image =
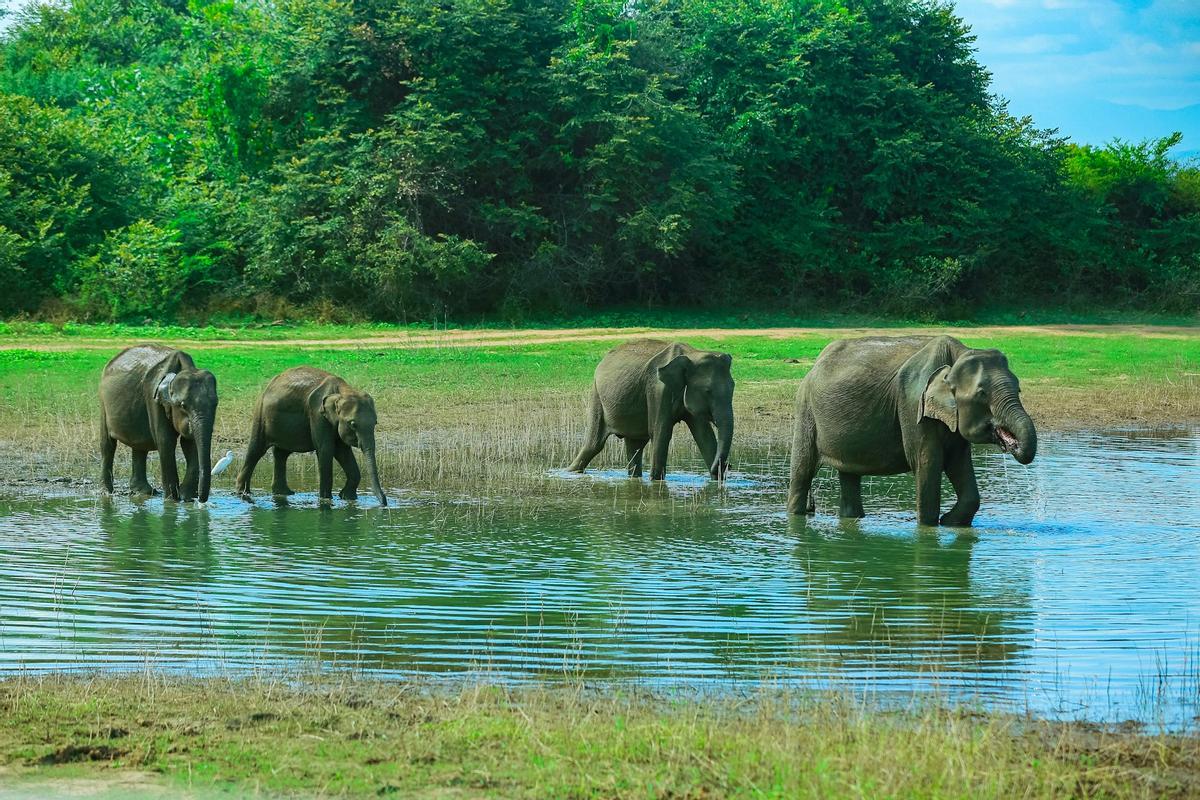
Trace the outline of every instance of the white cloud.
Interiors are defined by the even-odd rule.
[[[1066,133],[1085,132],[1084,140],[1102,141],[1130,130],[1152,129],[1169,119],[1194,126],[1195,112],[1176,114],[1165,110],[1190,108],[1200,104],[1200,2],[1195,0],[960,0],[955,7],[975,33],[978,58],[993,76],[993,89],[1010,100],[1010,110],[1017,114],[1033,113],[1038,123],[1059,127]],[[1200,143],[1200,129],[1183,131],[1187,140]]]
[[[995,47],[996,52],[1011,54],[1038,54],[1059,52],[1069,45],[1079,41],[1079,37],[1072,34],[1034,34],[1029,36],[1017,37],[1000,43]]]

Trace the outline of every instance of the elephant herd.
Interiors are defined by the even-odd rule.
[[[210,371],[198,369],[188,353],[158,345],[142,345],[124,349],[104,367],[100,384],[101,411],[100,430],[103,490],[113,492],[113,459],[118,441],[127,445],[133,452],[131,493],[153,494],[146,476],[146,457],[151,450],[159,452],[164,496],[176,500],[208,501],[211,475],[211,441],[218,401],[216,379]],[[347,478],[339,497],[354,501],[361,475],[351,447],[362,450],[374,493],[382,506],[388,503],[380,485],[376,463],[374,432],[377,420],[373,399],[338,377],[310,366],[286,370],[271,380],[255,404],[247,453],[237,479],[237,493],[248,496],[254,469],[268,448],[274,448],[274,495],[291,495],[286,479],[286,460],[292,452],[317,452],[320,499],[332,498],[332,463],[336,458]],[[181,484],[174,456],[177,442],[184,454],[187,468]]]
[[[995,444],[1023,464],[1031,463],[1037,450],[1037,430],[1019,400],[1019,383],[1000,350],[970,349],[952,336],[847,338],[827,345],[797,391],[787,509],[792,514],[813,513],[812,481],[822,463],[839,472],[842,517],[862,517],[861,476],[915,472],[918,523],[970,526],[980,502],[971,456],[971,444]],[[612,435],[624,441],[629,476],[642,476],[644,450],[650,445],[650,479],[663,480],[672,431],[679,422],[686,423],[713,479],[725,479],[734,430],[732,356],[675,343],[639,339],[612,349],[596,367],[584,443],[568,469],[582,473]],[[133,450],[131,493],[153,494],[145,472],[148,452],[159,452],[164,495],[171,499],[207,501],[210,489],[212,434],[218,400],[216,378],[182,351],[158,345],[140,345],[123,350],[105,366],[100,383],[102,487],[113,491],[113,459],[118,441]],[[285,465],[291,453],[317,452],[320,500],[332,500],[332,461],[337,460],[347,478],[339,497],[354,501],[361,476],[352,448],[361,450],[372,489],[382,506],[388,504],[379,480],[375,451],[376,410],[373,399],[332,374],[312,367],[296,367],[273,377],[255,404],[247,451],[235,485],[238,495],[248,496],[255,467],[269,447],[274,451],[273,495],[290,496]],[[954,489],[957,502],[941,515],[941,477],[945,473]],[[177,443],[183,452],[187,468],[181,482],[174,457]]]

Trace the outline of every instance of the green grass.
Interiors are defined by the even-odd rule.
[[[614,340],[511,345],[467,344],[410,348],[376,344],[307,349],[198,341],[192,352],[198,364],[216,373],[221,399],[213,452],[243,449],[253,402],[269,378],[288,367],[309,363],[334,372],[375,395],[380,415],[380,466],[385,480],[395,487],[413,482],[476,478],[566,465],[580,441],[592,370]],[[967,344],[1002,348],[1022,382],[1024,401],[1041,427],[1192,425],[1200,419],[1200,337],[1176,332],[1151,336],[1128,332],[1071,335],[985,330],[963,337]],[[103,365],[127,340],[63,350],[0,349],[0,441],[7,470],[37,474],[91,475],[95,470],[96,387]],[[731,332],[725,336],[690,338],[697,346],[721,349],[734,354],[736,433],[735,448],[786,451],[790,437],[793,395],[798,382],[833,334],[809,333],[784,339]],[[617,465],[620,447],[610,447],[606,464]],[[680,435],[681,457],[691,457],[691,445]]]
[[[16,779],[54,788],[54,777],[116,776],[131,769],[158,775],[167,788],[328,796],[639,798],[922,798],[1189,797],[1200,788],[1200,749],[1195,737],[1133,735],[1077,725],[1059,725],[927,706],[888,712],[837,695],[768,690],[752,698],[673,698],[615,691],[512,689],[472,685],[452,692],[424,690],[407,683],[346,682],[298,685],[258,680],[175,680],[142,674],[135,677],[16,679],[0,682],[0,761]]]

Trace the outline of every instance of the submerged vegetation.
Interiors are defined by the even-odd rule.
[[[1082,147],[1009,112],[973,53],[970,29],[943,2],[836,0],[748,4],[723,0],[489,0],[145,2],[74,0],[30,3],[0,35],[0,282],[0,316],[28,313],[59,319],[207,318],[221,313],[394,321],[575,312],[618,304],[846,308],[953,318],[985,308],[1126,306],[1192,312],[1200,298],[1200,171],[1170,158],[1178,138]]]
[[[545,690],[472,686],[450,692],[403,684],[349,680],[299,685],[266,680],[181,680],[147,674],[129,677],[10,679],[0,684],[0,766],[12,788],[54,795],[88,779],[113,787],[127,771],[159,777],[143,781],[162,790],[254,792],[292,796],[699,797],[813,798],[905,797],[938,798],[1184,798],[1200,792],[1200,748],[1195,737],[1125,733],[1090,726],[1048,723],[943,709],[932,703],[886,712],[840,696],[768,689],[748,697],[717,699],[592,692],[582,687]]]

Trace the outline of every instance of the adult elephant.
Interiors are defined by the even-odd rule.
[[[643,451],[650,441],[654,444],[651,460],[651,480],[664,479],[667,454],[674,426],[681,421],[688,425],[711,476],[721,481],[726,474],[734,427],[732,401],[735,384],[730,371],[732,359],[729,354],[698,350],[684,343],[653,340],[638,340],[618,346],[607,353],[596,368],[585,442],[568,470],[582,473],[613,435],[624,440],[629,476],[638,477],[642,474]]]
[[[139,345],[123,350],[105,365],[100,382],[101,415],[100,432],[103,489],[113,491],[113,461],[118,441],[133,450],[131,493],[154,494],[146,474],[147,454],[153,449],[159,453],[163,493],[168,499],[208,501],[210,485],[212,433],[218,401],[216,379],[210,371],[197,369],[191,356],[180,350],[158,345]],[[177,441],[184,454],[187,468],[181,484],[174,453]]]
[[[1019,401],[1019,384],[1002,352],[992,349],[972,349],[950,336],[890,338],[884,337],[839,340],[827,345],[798,389],[787,509],[794,515],[814,511],[811,483],[821,463],[830,465],[840,473],[842,517],[862,517],[861,476],[915,472],[919,523],[969,526],[981,502],[971,459],[971,444],[997,444],[1023,465],[1033,461],[1038,444],[1035,425]],[[958,497],[954,506],[939,519],[941,476],[945,471]]]
[[[340,377],[312,367],[297,367],[285,371],[271,380],[256,403],[247,453],[236,483],[237,492],[244,496],[249,495],[251,478],[258,462],[269,447],[274,447],[274,472],[273,495],[288,496],[294,493],[287,485],[286,464],[288,456],[295,452],[316,452],[319,478],[318,498],[323,501],[332,500],[332,463],[336,459],[347,478],[339,495],[343,500],[355,501],[361,474],[351,448],[356,447],[362,451],[373,490],[381,505],[386,506],[387,500],[380,486],[376,460],[375,431],[377,419],[374,401],[369,394],[356,390]]]

